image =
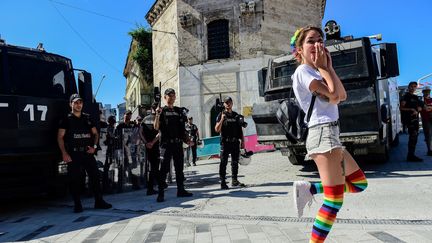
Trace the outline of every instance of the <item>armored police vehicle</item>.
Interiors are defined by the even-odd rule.
[[[0,198],[35,195],[53,190],[57,187],[64,188],[64,181],[65,165],[61,166],[61,156],[57,143],[56,137],[59,119],[70,111],[69,100],[70,95],[74,93],[80,93],[84,100],[86,113],[94,113],[96,105],[92,96],[91,75],[82,70],[78,73],[79,79],[79,92],[78,92],[71,60],[59,55],[46,52],[40,43],[37,49],[7,45],[4,40],[0,40]]]
[[[390,146],[398,143],[398,134],[401,129],[400,121],[398,88],[396,78],[399,74],[396,44],[390,43],[371,44],[371,37],[355,38],[342,38],[327,40],[325,44],[331,54],[334,68],[344,85],[348,96],[347,100],[339,104],[339,118],[341,133],[340,137],[342,142],[353,155],[371,157],[373,161],[385,162],[388,158]],[[273,144],[281,150],[282,154],[287,156],[292,164],[299,164],[303,162],[306,151],[304,143],[293,143],[288,140],[283,129],[276,116],[277,111],[284,100],[295,98],[289,96],[292,85],[291,76],[297,67],[297,63],[292,55],[286,55],[269,61],[268,67],[262,70],[262,92],[265,102],[253,104],[253,118],[257,128],[258,142],[266,144]]]

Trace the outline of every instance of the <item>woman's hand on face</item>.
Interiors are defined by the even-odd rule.
[[[333,68],[332,63],[332,59],[330,53],[326,47],[324,47],[325,52],[327,56],[327,66],[329,69]]]
[[[316,42],[315,45],[315,53],[310,55],[312,59],[314,66],[318,69],[327,69],[328,67],[328,55],[323,45],[323,43]]]

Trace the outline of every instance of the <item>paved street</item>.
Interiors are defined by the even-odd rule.
[[[245,188],[234,188],[224,191],[219,190],[218,171],[218,159],[199,160],[196,166],[186,168],[187,186],[195,195],[191,198],[176,198],[175,183],[171,184],[166,193],[166,202],[156,204],[156,196],[145,196],[145,190],[117,194],[107,195],[105,199],[114,205],[112,210],[92,210],[93,198],[84,199],[84,212],[80,214],[72,214],[72,204],[69,198],[53,201],[37,200],[3,208],[0,215],[0,241],[59,242],[191,242],[233,242],[237,243],[256,242],[308,242],[314,216],[322,203],[322,195],[316,196],[316,202],[310,208],[306,207],[304,217],[299,219],[295,215],[295,211],[292,198],[292,181],[297,180],[319,181],[313,166],[293,166],[278,151],[254,155],[251,164],[240,168],[240,180],[249,186]],[[407,136],[401,134],[400,145],[392,151],[390,161],[385,164],[361,163],[369,180],[369,187],[363,194],[346,194],[343,206],[327,242],[432,242],[432,213],[430,209],[432,194],[432,159],[425,156],[425,146],[422,133],[419,138],[417,153],[426,161],[422,163],[405,163]]]

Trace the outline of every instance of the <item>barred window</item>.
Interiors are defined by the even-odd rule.
[[[215,59],[228,58],[230,57],[229,38],[229,21],[222,19],[220,20],[216,20],[209,23],[207,27],[208,27],[208,60]]]

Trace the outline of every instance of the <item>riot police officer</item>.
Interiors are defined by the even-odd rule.
[[[141,124],[140,131],[141,136],[142,134],[142,139],[146,149],[146,153],[147,159],[150,165],[150,170],[148,178],[147,187],[147,195],[152,195],[158,193],[154,188],[154,182],[158,181],[159,173],[160,158],[159,143],[159,132],[154,128],[153,124],[155,119],[155,115],[157,104],[153,104],[151,108],[152,110],[151,114],[145,116]]]
[[[199,139],[199,135],[198,128],[194,123],[193,125],[193,117],[189,117],[188,119],[188,123],[186,125],[186,129],[189,134],[189,137],[192,143],[191,144],[188,148],[187,151],[187,160],[189,163],[189,159],[191,153],[192,155],[192,162],[194,166],[196,166],[197,154],[197,144]]]
[[[409,135],[408,148],[407,161],[414,162],[422,162],[423,160],[415,155],[415,151],[419,132],[419,112],[421,112],[423,105],[423,103],[419,97],[415,93],[417,86],[417,82],[413,81],[408,84],[408,91],[403,97],[400,104],[400,111],[409,113],[409,118],[407,121],[408,131]]]
[[[88,114],[82,113],[83,103],[82,98],[77,94],[73,94],[70,98],[70,104],[72,112],[68,114],[66,118],[62,119],[60,122],[57,139],[59,147],[61,151],[63,160],[67,163],[70,186],[70,190],[74,201],[74,212],[79,213],[83,211],[80,196],[81,173],[83,168],[89,176],[90,186],[94,193],[95,199],[94,208],[99,209],[107,209],[113,206],[103,200],[99,180],[99,173],[94,155],[96,150],[99,137],[95,125],[91,120]]]
[[[232,110],[233,102],[231,97],[228,96],[224,98],[224,109],[218,116],[216,120],[215,131],[221,134],[221,147],[220,156],[221,160],[219,169],[219,173],[221,182],[221,189],[229,189],[226,183],[226,168],[229,154],[231,154],[232,184],[232,186],[242,186],[242,187],[246,186],[238,181],[238,164],[240,151],[240,147],[244,149],[244,138],[242,129],[242,125],[239,119],[239,114]]]
[[[184,185],[184,175],[183,170],[184,156],[182,144],[185,138],[185,125],[187,117],[184,113],[182,108],[173,105],[177,96],[173,88],[168,88],[164,93],[164,98],[167,105],[165,107],[157,109],[154,124],[154,128],[160,132],[160,159],[161,163],[160,170],[160,174],[158,182],[158,193],[157,202],[164,202],[164,191],[166,176],[170,168],[170,164],[171,158],[173,158],[175,170],[177,187],[177,197],[191,197],[193,194],[185,190]]]
[[[106,137],[106,141],[105,139],[104,143],[107,147],[106,152],[106,157],[104,165],[103,176],[103,180],[102,178],[104,192],[108,192],[109,190],[110,185],[109,178],[109,170],[112,163],[113,163],[115,151],[115,146],[114,148],[116,138],[115,133],[115,126],[116,120],[115,116],[112,115],[107,118],[108,123]]]

